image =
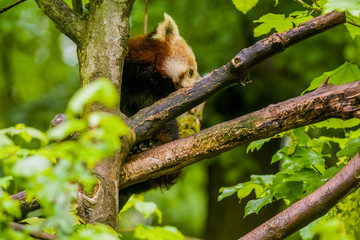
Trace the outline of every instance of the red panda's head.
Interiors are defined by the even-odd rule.
[[[178,27],[172,18],[168,15],[164,13],[164,21],[160,23],[155,30],[151,33],[133,38],[129,40],[129,48],[130,50],[127,57],[129,62],[134,62],[154,64],[157,70],[166,78],[170,78],[177,89],[191,86],[198,78],[197,66],[194,54],[189,46],[183,38],[179,34]]]

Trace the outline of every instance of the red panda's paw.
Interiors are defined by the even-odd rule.
[[[139,153],[143,152],[150,149],[161,145],[162,143],[162,142],[156,139],[148,139],[150,140],[146,140],[142,142],[141,142],[133,147],[132,154]]]

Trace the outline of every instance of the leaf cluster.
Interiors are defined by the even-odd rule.
[[[68,118],[65,122],[45,132],[21,124],[8,128],[0,130],[0,159],[2,174],[0,181],[0,208],[5,210],[0,212],[0,231],[6,233],[5,238],[15,234],[27,237],[27,232],[15,233],[10,230],[8,223],[16,219],[22,219],[18,202],[11,200],[10,194],[26,188],[27,201],[31,201],[35,197],[42,207],[30,213],[22,223],[28,223],[27,230],[31,231],[43,229],[48,232],[56,234],[60,239],[117,239],[117,235],[111,228],[99,225],[95,226],[86,225],[82,227],[83,221],[76,216],[76,204],[74,204],[78,183],[90,191],[97,182],[96,177],[92,175],[91,170],[98,160],[114,155],[121,147],[121,137],[128,133],[128,129],[124,122],[117,117],[105,112],[96,112],[85,114],[88,105],[95,101],[108,107],[116,107],[119,100],[116,91],[110,82],[104,79],[100,79],[78,91],[71,100],[66,110]],[[78,141],[70,140],[75,135]]]
[[[272,158],[271,163],[280,163],[281,170],[278,173],[269,175],[252,175],[250,181],[230,187],[221,188],[220,191],[219,201],[236,193],[240,201],[254,192],[256,199],[248,201],[245,210],[245,216],[254,213],[258,213],[262,207],[275,201],[282,200],[289,205],[301,199],[315,190],[337,173],[358,151],[360,146],[359,136],[360,132],[358,128],[360,121],[359,119],[352,119],[345,121],[337,119],[331,119],[309,126],[296,129],[279,134],[271,138],[258,140],[249,144],[248,151],[258,150],[267,142],[274,138],[283,138],[283,147],[276,152]],[[347,63],[334,70],[324,74],[330,78],[333,84],[340,84],[356,80],[359,73],[358,66]],[[333,129],[340,130],[345,133],[340,137],[334,136],[330,137],[321,135],[316,138],[311,136],[315,129]],[[314,79],[309,88],[312,90],[320,85],[319,79],[325,76]],[[328,161],[332,156],[329,150],[336,151],[335,156],[337,160],[335,165]]]

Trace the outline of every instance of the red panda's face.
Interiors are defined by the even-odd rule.
[[[152,37],[153,39],[161,42],[167,45],[168,53],[163,60],[160,67],[162,71],[172,80],[177,89],[184,87],[188,87],[194,84],[198,77],[197,66],[194,54],[191,49],[183,38],[179,35],[179,31],[177,26],[173,19],[165,13],[165,19],[157,28],[155,33]]]

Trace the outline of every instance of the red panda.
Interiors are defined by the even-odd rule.
[[[164,13],[164,21],[160,23],[155,30],[148,34],[142,35],[129,39],[128,47],[129,47],[128,53],[125,59],[123,71],[120,109],[126,116],[131,116],[141,109],[149,106],[158,100],[183,87],[188,87],[192,85],[198,77],[197,66],[193,52],[186,42],[179,34],[178,27],[172,18],[168,15]],[[165,125],[144,147],[140,147],[140,150],[145,150],[152,145],[159,145],[179,138],[178,133],[178,128],[176,120],[172,120]],[[161,177],[144,183],[137,184],[130,190],[134,193],[145,191],[159,186],[170,185],[179,174],[178,173]]]

